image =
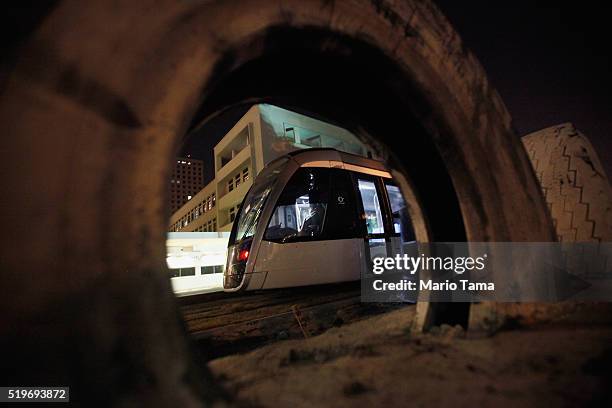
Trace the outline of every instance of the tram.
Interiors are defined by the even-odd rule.
[[[308,149],[296,151],[270,162],[255,179],[240,207],[229,238],[227,260],[224,276],[224,290],[233,292],[331,283],[358,280],[363,272],[371,270],[372,258],[400,255],[404,244],[414,241],[414,232],[402,194],[387,168],[381,162],[331,149]]]

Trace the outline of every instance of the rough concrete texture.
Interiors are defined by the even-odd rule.
[[[596,152],[587,138],[570,123],[565,123],[538,131],[525,136],[522,140],[527,150],[548,205],[559,240],[563,242],[586,241],[612,242],[612,193],[610,184]]]
[[[595,150],[587,138],[570,123],[565,123],[537,131],[523,137],[522,141],[528,154],[546,200],[559,241],[564,242],[610,242],[612,238],[612,195],[610,184]],[[551,321],[584,305],[576,302],[553,303],[491,304],[484,308],[480,305],[474,305],[471,309],[472,329],[486,331],[494,331],[503,326],[517,322],[528,324]],[[568,258],[567,262],[577,262],[584,266],[584,260],[580,259],[573,260]],[[604,254],[597,262],[609,262]],[[587,255],[596,259],[597,253]],[[590,271],[584,270],[585,278]]]
[[[562,406],[609,406],[611,394],[608,386],[612,378],[612,332],[610,306],[599,305],[578,308],[545,325],[526,327],[515,326],[513,331],[502,331],[491,337],[472,338],[459,327],[439,326],[427,334],[415,334],[407,331],[412,316],[404,309],[331,330],[322,335],[308,339],[279,342],[243,355],[222,358],[209,363],[215,377],[242,401],[253,406],[338,407],[370,406],[403,407],[407,406],[466,407],[482,406],[525,407]]]

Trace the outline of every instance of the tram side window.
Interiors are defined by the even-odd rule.
[[[279,198],[265,233],[264,239],[275,242],[281,242],[305,240],[310,240],[318,238],[322,235],[326,219],[326,213],[329,199],[330,171],[326,168],[300,168],[292,177],[285,187]]]
[[[388,194],[392,212],[394,231],[396,233],[401,234],[402,242],[408,242],[415,241],[415,234],[405,201],[399,187],[386,181],[385,186]]]
[[[331,177],[331,193],[328,208],[324,233],[325,239],[340,239],[359,238],[363,237],[364,230],[360,219],[358,215],[356,194],[350,172],[342,169],[330,169]]]
[[[373,180],[358,178],[358,186],[362,201],[365,214],[365,220],[367,228],[367,232],[370,234],[384,234],[384,227],[382,211],[375,183]]]

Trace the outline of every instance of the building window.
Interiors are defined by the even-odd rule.
[[[235,218],[235,207],[231,207],[233,208],[230,208],[229,213],[230,218],[230,222],[233,222]]]
[[[290,125],[284,124],[284,136],[294,142],[296,141],[295,128]]]
[[[194,276],[195,274],[195,268],[193,267],[189,267],[187,268],[180,268],[170,269],[170,273],[172,278],[175,277],[190,276]]]
[[[241,178],[240,173],[235,176],[235,186],[237,187],[239,186],[241,182]]]
[[[206,274],[223,273],[224,269],[224,265],[215,265],[213,266],[202,266],[201,268],[201,272],[202,274]]]
[[[212,207],[214,207],[216,203],[216,193],[213,193],[212,196]]]
[[[233,181],[233,177],[232,179],[228,180],[228,192],[229,192],[233,191],[234,187]]]
[[[246,182],[249,178],[249,171],[248,167],[247,167],[242,170],[242,180]]]
[[[301,143],[308,146],[313,147],[321,147],[322,143],[320,135],[313,135],[315,136],[305,137],[301,138]]]

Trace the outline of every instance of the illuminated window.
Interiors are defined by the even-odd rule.
[[[240,174],[237,174],[235,177],[235,186],[237,187],[239,186],[241,182],[241,178]]]
[[[384,233],[383,217],[382,210],[375,183],[373,180],[364,179],[358,178],[358,184],[359,192],[361,196],[365,215],[365,221],[368,234],[380,234]]]
[[[248,167],[247,167],[242,170],[242,177],[245,182],[249,179],[249,171]]]

